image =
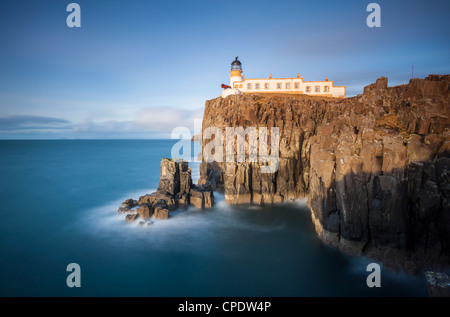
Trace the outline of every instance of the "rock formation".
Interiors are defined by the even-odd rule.
[[[192,183],[191,174],[191,170],[186,161],[175,159],[171,159],[163,158],[161,162],[160,180],[158,188],[156,192],[142,196],[136,201],[130,198],[125,201],[118,210],[119,213],[128,213],[124,219],[128,222],[133,222],[140,218],[140,225],[151,223],[150,218],[161,220],[170,218],[170,212],[178,208],[186,208],[190,205],[199,208],[211,208],[214,203],[214,198],[212,190],[207,186],[197,186]]]
[[[449,117],[450,75],[431,75],[424,79],[413,79],[406,85],[387,87],[387,78],[381,78],[364,89],[364,94],[344,99],[304,96],[286,96],[249,94],[220,97],[206,102],[202,130],[202,150],[211,142],[204,129],[217,126],[226,136],[226,127],[278,127],[280,135],[279,154],[279,167],[276,173],[260,173],[261,162],[202,162],[199,184],[206,184],[225,194],[225,200],[231,204],[256,204],[277,203],[307,196],[316,230],[323,242],[353,254],[365,254],[380,260],[395,269],[399,266],[415,272],[417,265],[449,264],[450,248],[450,132]],[[249,141],[246,137],[245,146],[247,154]]]
[[[133,200],[133,199],[130,199],[126,200],[118,210],[119,213],[126,213],[131,212],[131,210],[132,208],[137,206],[136,201]]]

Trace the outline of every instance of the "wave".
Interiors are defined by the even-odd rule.
[[[108,203],[103,206],[86,211],[78,224],[78,230],[83,230],[85,235],[93,235],[97,239],[107,239],[113,245],[120,246],[146,248],[179,251],[193,248],[198,251],[217,248],[231,231],[243,236],[252,233],[266,233],[285,229],[286,223],[271,223],[255,221],[261,211],[258,206],[231,206],[225,203],[224,195],[215,192],[215,205],[210,209],[198,209],[194,207],[190,207],[184,210],[180,209],[170,212],[170,219],[166,220],[150,219],[153,223],[149,225],[139,225],[139,220],[129,224],[125,220],[126,214],[120,214],[116,211],[123,201],[131,197],[135,198],[152,191],[141,190],[130,192],[116,200]]]

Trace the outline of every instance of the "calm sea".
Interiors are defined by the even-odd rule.
[[[127,198],[137,198],[156,189],[159,179],[159,165],[162,157],[169,157],[174,140],[54,140],[50,141],[0,141],[0,296],[427,296],[424,278],[392,273],[382,268],[381,288],[367,288],[366,283],[368,259],[346,256],[322,244],[314,232],[309,211],[304,201],[273,207],[232,207],[225,204],[222,196],[216,195],[217,204],[212,210],[204,211],[193,209],[175,212],[172,218],[143,227],[125,223],[124,216],[117,213],[118,205]],[[69,288],[66,284],[68,263],[78,263],[81,268],[81,288]],[[198,177],[198,163],[191,163],[194,179]]]

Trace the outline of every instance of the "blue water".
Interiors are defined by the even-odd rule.
[[[124,215],[117,214],[117,208],[126,198],[135,198],[155,190],[159,180],[159,165],[162,157],[169,157],[174,140],[53,140],[49,141],[0,141],[0,296],[427,296],[424,278],[392,273],[382,268],[381,288],[367,288],[366,283],[366,265],[372,261],[363,258],[351,257],[323,245],[315,234],[308,209],[303,201],[276,207],[232,207],[225,204],[222,196],[216,195],[218,204],[210,211],[191,210],[174,212],[173,218],[142,227],[124,222]],[[81,266],[81,288],[68,288],[66,266],[73,261]],[[192,164],[194,179],[198,177],[198,163]]]

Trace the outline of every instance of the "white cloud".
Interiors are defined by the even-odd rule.
[[[194,124],[194,119],[202,119],[203,115],[203,109],[194,110],[184,109],[179,109],[167,107],[149,107],[141,110],[139,114],[139,118],[137,120],[137,124],[144,129],[148,131],[168,132],[169,134],[175,127],[186,127],[193,130]]]

